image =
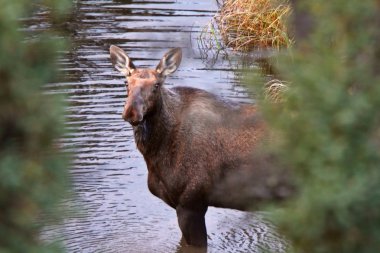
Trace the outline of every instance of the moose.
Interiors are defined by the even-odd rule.
[[[228,178],[238,178],[246,175],[238,171],[254,171],[249,175],[254,175],[252,184],[263,185],[263,178],[268,178],[271,172],[263,169],[263,159],[256,159],[254,154],[259,145],[267,134],[266,125],[255,105],[249,104],[242,104],[224,99],[201,89],[186,87],[165,88],[164,84],[166,77],[176,71],[180,64],[182,57],[182,52],[180,48],[171,49],[162,58],[155,69],[145,69],[137,68],[125,52],[119,47],[112,45],[110,49],[110,58],[113,65],[116,69],[126,76],[127,97],[122,115],[123,119],[132,125],[135,140],[138,150],[142,153],[148,169],[148,187],[150,192],[176,210],[179,226],[182,232],[182,237],[188,245],[199,247],[207,247],[207,235],[205,221],[205,216],[208,206],[239,209],[243,210],[247,208],[247,201],[238,201],[230,196],[241,196],[239,189],[228,187]],[[254,189],[253,194],[257,198],[282,198],[288,194],[281,189],[281,181],[275,188],[272,184],[271,190]]]

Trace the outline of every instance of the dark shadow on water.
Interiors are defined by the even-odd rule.
[[[207,247],[196,247],[187,245],[184,239],[185,238],[181,238],[179,245],[175,253],[207,253]]]

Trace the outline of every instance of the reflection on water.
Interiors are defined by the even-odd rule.
[[[75,154],[75,160],[71,168],[71,172],[76,196],[74,200],[67,200],[64,204],[70,207],[73,212],[62,224],[46,228],[43,236],[45,240],[57,239],[61,240],[69,252],[189,252],[188,248],[181,246],[180,240],[181,234],[177,224],[175,211],[151,194],[147,187],[147,170],[141,155],[136,150],[131,128],[121,118],[125,94],[123,79],[111,66],[108,50],[111,43],[124,49],[139,67],[154,67],[168,48],[181,47],[184,52],[183,61],[178,71],[166,81],[168,87],[183,85],[201,88],[235,100],[249,101],[246,90],[235,81],[235,74],[227,63],[219,62],[211,68],[203,63],[196,45],[197,34],[213,15],[217,8],[215,0],[200,1],[192,0],[183,1],[167,0],[134,1],[110,0],[89,1],[82,0],[77,2],[78,9],[73,21],[67,25],[72,31],[75,47],[61,62],[62,70],[68,82],[48,85],[49,92],[64,92],[71,106],[67,109],[67,126],[70,132],[62,141],[66,148]],[[226,209],[210,208],[206,216],[208,232],[208,252],[261,252],[267,249],[277,252],[284,252],[285,243],[275,235],[269,223],[263,222],[259,215]],[[30,30],[42,28],[31,25]]]

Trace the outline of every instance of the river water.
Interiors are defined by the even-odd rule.
[[[124,78],[110,65],[109,54],[109,45],[114,44],[124,49],[139,67],[154,67],[162,56],[169,48],[182,47],[184,55],[180,68],[165,82],[168,87],[183,85],[201,88],[234,100],[249,101],[246,88],[238,83],[238,73],[228,61],[218,60],[215,65],[210,65],[208,60],[202,59],[197,40],[202,29],[211,19],[218,7],[215,0],[167,0],[163,1],[153,0],[106,0],[92,1],[78,0],[75,16],[67,25],[72,32],[72,39],[75,46],[60,63],[62,71],[68,81],[49,85],[47,89],[51,92],[65,93],[69,103],[67,111],[67,127],[70,131],[62,141],[66,149],[74,153],[74,160],[70,169],[73,182],[74,197],[62,203],[71,211],[61,224],[47,227],[42,235],[45,240],[60,240],[68,252],[126,252],[149,253],[186,252],[187,248],[180,244],[181,233],[178,227],[175,211],[151,194],[147,187],[147,170],[141,154],[136,150],[131,127],[121,119],[125,95]],[[242,212],[228,209],[210,208],[205,217],[208,231],[208,252],[263,252],[267,250],[274,252],[284,252],[286,243],[274,232],[273,226],[263,220],[263,214]]]

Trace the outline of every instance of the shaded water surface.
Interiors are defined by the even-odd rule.
[[[181,252],[185,250],[180,244],[181,233],[178,227],[175,211],[151,194],[147,187],[147,170],[142,157],[136,149],[131,127],[121,119],[121,115],[126,94],[123,77],[110,65],[108,49],[110,45],[114,44],[124,49],[139,67],[154,67],[168,48],[181,47],[184,52],[183,61],[177,72],[167,79],[166,85],[170,87],[182,85],[201,88],[235,100],[249,100],[245,88],[238,84],[234,72],[227,62],[219,62],[211,68],[199,57],[196,39],[201,29],[211,18],[217,8],[215,1],[211,0],[165,1],[151,0],[127,1],[115,0],[83,1],[77,1],[78,9],[73,21],[68,24],[73,33],[73,37],[76,47],[61,62],[63,72],[68,82],[48,85],[49,92],[64,92],[71,105],[67,110],[67,126],[71,131],[63,140],[64,147],[74,153],[74,161],[71,167],[71,174],[73,179],[75,198],[64,203],[71,208],[73,214],[66,218],[62,224],[46,228],[43,236],[46,240],[59,239],[69,252]],[[265,249],[270,249],[275,252],[283,252],[285,246],[274,233],[270,225],[262,220],[258,214],[247,213],[226,209],[210,208],[206,216],[208,232],[208,252],[261,252]]]

